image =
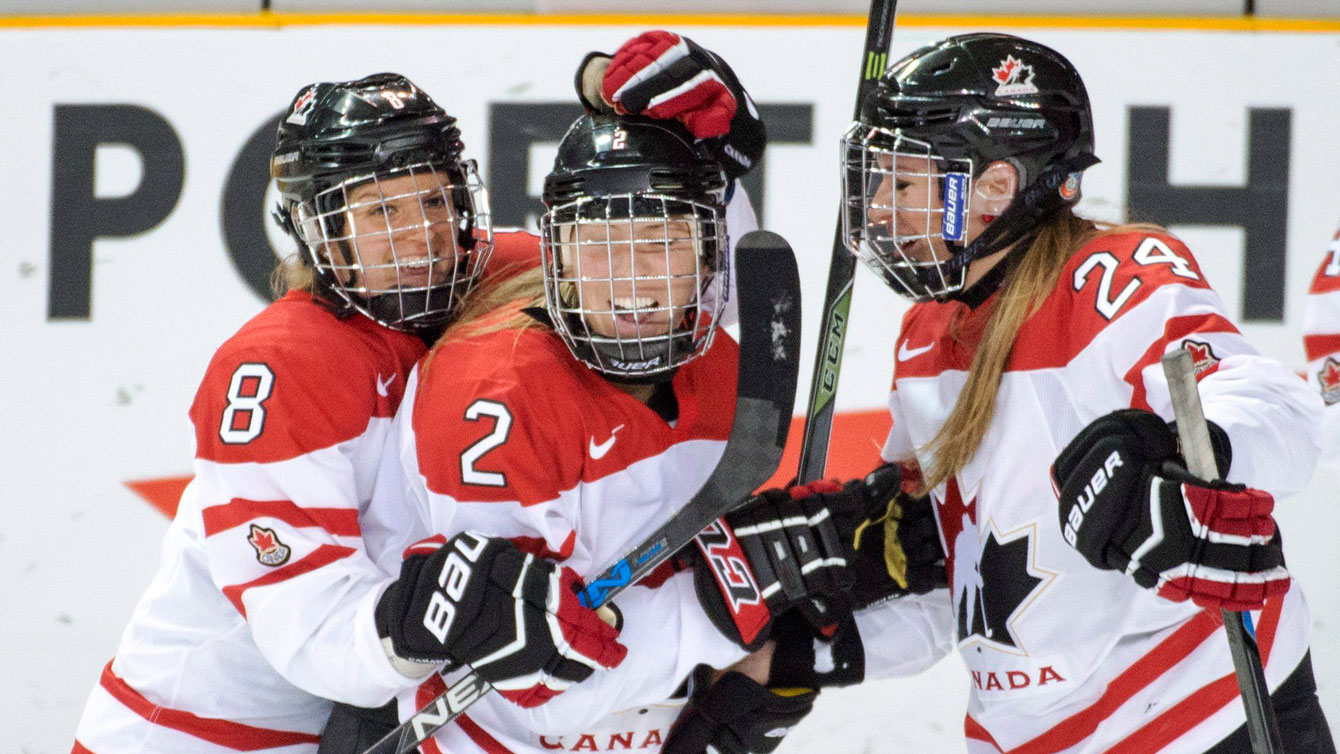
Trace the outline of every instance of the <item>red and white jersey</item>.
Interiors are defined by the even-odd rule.
[[[371,618],[377,598],[391,578],[380,572],[365,553],[357,515],[370,499],[383,447],[411,370],[426,348],[417,337],[388,329],[359,314],[339,320],[305,292],[291,292],[256,316],[220,347],[210,363],[189,413],[196,432],[195,477],[185,491],[164,541],[160,569],[135,611],[118,649],[92,693],[76,734],[75,752],[192,754],[243,750],[293,754],[314,752],[333,700],[376,707],[417,682],[392,669]],[[536,238],[523,234],[502,234],[495,263],[539,262]]]
[[[1324,412],[1320,437],[1322,449],[1322,462],[1340,474],[1340,230],[1338,230],[1317,270],[1309,290],[1304,320],[1304,346],[1308,363],[1307,380],[1319,389],[1327,408]]]
[[[1119,572],[1094,569],[1062,538],[1048,469],[1061,450],[1088,423],[1119,408],[1135,407],[1172,419],[1169,394],[1158,359],[1171,349],[1188,348],[1195,357],[1205,416],[1225,429],[1234,449],[1228,479],[1286,496],[1306,485],[1316,460],[1313,438],[1321,403],[1302,381],[1281,365],[1256,354],[1234,325],[1184,244],[1168,236],[1131,233],[1100,236],[1072,256],[1053,290],[1021,328],[998,389],[994,418],[976,454],[955,476],[932,492],[949,571],[953,608],[949,629],[969,671],[971,691],[965,729],[970,753],[1202,752],[1244,722],[1227,643],[1217,616],[1190,604],[1163,600]],[[899,337],[891,409],[893,425],[883,453],[885,460],[913,459],[927,468],[926,447],[947,418],[963,386],[997,294],[973,310],[960,302],[919,303],[906,313]],[[1274,689],[1295,667],[1307,649],[1308,609],[1298,586],[1254,616],[1269,684]],[[926,652],[935,654],[939,644],[927,639]],[[896,600],[882,609],[906,610]]]
[[[650,535],[696,492],[719,461],[733,421],[738,345],[721,331],[707,352],[679,369],[672,381],[679,417],[671,423],[573,358],[561,340],[546,328],[508,329],[441,342],[420,365],[396,419],[395,438],[388,446],[372,504],[362,519],[368,550],[386,572],[398,571],[403,548],[423,536],[471,531],[508,538],[526,550],[559,561],[590,578]],[[562,748],[658,747],[681,703],[666,701],[699,662],[725,667],[745,652],[719,634],[698,604],[690,572],[673,573],[666,568],[616,598],[624,619],[621,639],[630,652],[618,669],[600,672],[536,709],[522,709],[493,694],[475,703],[457,725],[445,726],[425,752],[547,752]],[[400,696],[402,719],[445,688],[435,675],[420,690]]]

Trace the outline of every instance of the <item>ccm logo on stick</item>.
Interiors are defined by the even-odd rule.
[[[1124,465],[1118,451],[1114,450],[1106,459],[1103,466],[1097,469],[1081,494],[1077,496],[1076,504],[1070,509],[1064,531],[1064,536],[1069,545],[1076,546],[1078,533],[1085,516],[1092,506],[1096,495],[1102,491],[1113,477],[1113,471],[1116,467]]]

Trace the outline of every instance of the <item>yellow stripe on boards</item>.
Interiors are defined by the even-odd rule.
[[[814,27],[861,27],[867,22],[865,16],[824,14],[805,15],[733,14],[536,14],[498,13],[310,13],[260,12],[252,14],[165,14],[0,16],[0,28],[272,28],[290,26],[348,25],[538,25],[680,27],[691,26]],[[1061,16],[938,14],[904,14],[896,20],[900,27],[1019,29],[1023,28],[1125,30],[1188,30],[1248,32],[1340,33],[1340,19],[1302,18],[1159,16]]]

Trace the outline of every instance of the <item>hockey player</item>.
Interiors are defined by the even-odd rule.
[[[1304,344],[1308,366],[1308,382],[1315,382],[1327,407],[1323,414],[1321,433],[1321,462],[1340,475],[1340,410],[1336,404],[1340,404],[1340,229],[1338,229],[1315,275],[1309,291],[1304,322]]]
[[[164,543],[161,567],[92,694],[76,734],[75,752],[193,753],[235,751],[314,752],[333,699],[374,707],[416,683],[435,666],[395,664],[382,638],[406,616],[400,604],[382,597],[396,592],[366,554],[359,521],[407,374],[480,278],[495,246],[487,201],[472,161],[464,159],[456,121],[401,75],[379,74],[355,81],[311,84],[298,92],[279,127],[271,168],[282,199],[278,218],[302,249],[281,268],[290,290],[221,346],[210,363],[189,415],[196,428],[195,478],[184,494]],[[419,658],[471,663],[497,684],[524,675],[534,697],[561,685],[534,671],[554,667],[565,685],[619,659],[622,653],[611,629],[550,578],[558,569],[543,563],[522,579],[526,600],[498,590],[483,595],[477,609],[543,625],[557,612],[554,630],[531,631],[525,651],[491,664],[475,645],[453,644]],[[539,251],[528,235],[499,235],[491,269],[513,263],[534,267]],[[490,540],[487,551],[498,564],[520,556],[510,543]]]
[[[849,248],[893,289],[916,302],[901,321],[890,406],[894,422],[882,456],[918,478],[931,496],[950,575],[953,617],[932,636],[880,631],[877,616],[908,611],[911,602],[896,600],[856,613],[870,677],[893,674],[877,655],[884,645],[919,641],[934,655],[951,634],[971,675],[965,731],[969,752],[1248,752],[1244,714],[1217,609],[1251,610],[1286,751],[1334,752],[1308,660],[1308,608],[1298,587],[1291,588],[1271,514],[1275,498],[1300,490],[1313,471],[1319,401],[1289,370],[1257,355],[1233,324],[1186,246],[1159,227],[1098,225],[1073,214],[1083,171],[1096,162],[1089,100],[1079,75],[1065,58],[1043,45],[1001,34],[968,34],[921,49],[891,67],[844,138],[844,230]],[[1191,351],[1225,483],[1188,474],[1178,452],[1169,395],[1158,359],[1173,348]],[[721,725],[713,742],[731,752],[732,725]]]
[[[529,552],[584,574],[611,562],[645,537],[692,497],[717,464],[733,421],[738,346],[718,325],[723,302],[701,297],[726,270],[725,177],[721,164],[676,123],[596,113],[579,119],[565,135],[544,189],[543,269],[482,293],[421,364],[409,387],[364,525],[370,549],[383,568],[437,570],[415,562],[446,559],[479,536],[505,537]],[[484,697],[422,748],[428,752],[526,752],[615,747],[657,750],[681,703],[671,696],[700,662],[724,668],[745,656],[745,644],[715,583],[664,567],[617,598],[621,640],[630,651],[620,668],[596,676],[540,708],[521,709],[494,695]],[[808,595],[842,596],[829,577],[843,568],[840,556],[802,572],[788,563],[766,563],[775,578],[794,578],[801,591],[778,593],[759,608],[777,616]],[[396,721],[355,723],[333,719],[322,741],[325,752],[358,752]],[[488,584],[470,577],[455,595],[428,578],[400,599],[425,611],[434,603],[461,604]],[[413,659],[443,639],[408,623],[392,636],[397,654]],[[446,688],[436,675],[416,693],[401,695],[398,716],[405,716]],[[750,513],[764,523],[781,521],[780,509],[759,504]],[[448,642],[471,628],[454,622],[442,632]],[[814,530],[850,525],[816,518]]]

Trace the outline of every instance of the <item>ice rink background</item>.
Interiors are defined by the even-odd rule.
[[[0,544],[0,750],[42,754],[68,752],[75,722],[137,599],[154,571],[166,519],[125,483],[188,474],[192,441],[185,411],[213,348],[263,305],[235,271],[220,236],[220,196],[241,143],[309,80],[350,78],[389,68],[409,74],[459,116],[469,150],[488,163],[489,103],[567,100],[572,66],[588,48],[611,49],[641,26],[375,26],[274,29],[132,28],[0,29],[0,77],[10,102],[0,132],[11,146],[0,196],[7,233],[0,247],[0,281],[10,293],[3,306],[0,412],[0,505],[13,512]],[[1300,369],[1302,294],[1340,216],[1340,143],[1333,137],[1340,112],[1340,34],[1029,27],[1015,24],[1007,29],[1066,51],[1084,75],[1093,96],[1101,164],[1087,174],[1085,211],[1114,218],[1125,203],[1126,125],[1130,106],[1167,106],[1171,113],[1169,181],[1181,185],[1239,186],[1246,180],[1248,108],[1289,108],[1292,118],[1284,320],[1245,324],[1244,331],[1262,351]],[[727,57],[761,103],[807,103],[814,107],[811,143],[776,145],[768,154],[765,221],[796,246],[804,277],[809,365],[836,207],[836,141],[849,119],[860,27],[838,24],[812,27],[688,27],[686,33]],[[49,318],[54,108],[81,104],[131,104],[156,111],[177,130],[184,155],[184,187],[168,218],[144,233],[94,241],[89,318]],[[967,677],[955,655],[921,676],[825,693],[816,711],[783,745],[787,753],[961,751]],[[1340,479],[1319,473],[1305,494],[1282,504],[1278,515],[1292,566],[1315,611],[1313,655],[1324,705],[1333,721],[1340,719],[1340,569],[1336,556]],[[862,271],[859,276],[838,403],[842,411],[876,411],[884,402],[901,302]],[[1178,227],[1232,312],[1241,312],[1243,232],[1235,227]],[[99,198],[133,193],[144,173],[136,151],[108,144],[97,152],[95,186]],[[894,56],[963,28],[917,24],[915,17],[896,33]],[[552,148],[531,149],[531,181],[538,181]],[[844,439],[868,450],[870,437]]]

